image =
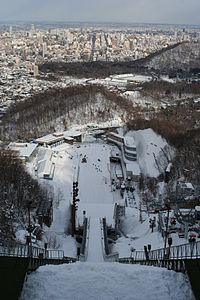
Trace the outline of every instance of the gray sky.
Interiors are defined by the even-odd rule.
[[[89,21],[124,22],[170,23],[181,24],[195,24],[200,25],[200,0],[0,0],[0,21],[14,20],[47,21]]]

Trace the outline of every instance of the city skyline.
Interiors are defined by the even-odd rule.
[[[172,24],[183,24],[200,25],[199,14],[200,8],[200,4],[199,0],[170,0],[166,1],[162,0],[109,0],[96,1],[88,0],[83,1],[79,0],[58,0],[56,3],[52,0],[35,1],[31,0],[7,0],[6,3],[4,1],[0,0],[1,7],[0,16],[0,21],[15,21],[19,20],[24,21],[53,21],[76,22],[110,22],[133,23],[149,23]]]

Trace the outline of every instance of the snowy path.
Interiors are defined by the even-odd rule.
[[[87,261],[92,262],[101,262],[105,261],[103,259],[102,247],[101,242],[101,231],[100,222],[99,218],[95,217],[92,217],[90,220],[90,226],[89,241],[88,256]]]
[[[82,221],[83,215],[83,211],[85,211],[88,218],[90,218],[90,227],[88,249],[88,256],[87,261],[94,262],[104,262],[101,241],[101,231],[100,218],[105,217],[109,225],[113,223],[113,210],[114,212],[113,196],[111,192],[110,182],[109,163],[110,148],[106,145],[96,144],[90,144],[88,145],[82,145],[78,150],[80,157],[87,157],[87,163],[80,163],[79,186],[80,188],[79,193],[80,201],[78,204],[77,218],[80,224]]]

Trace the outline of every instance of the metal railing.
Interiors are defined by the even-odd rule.
[[[139,260],[135,261],[131,258],[123,258],[118,260],[120,263],[129,264],[136,264],[152,266],[167,268],[169,270],[173,270],[177,272],[180,272],[185,273],[186,268],[185,267],[185,261],[187,260],[182,259],[170,260],[172,259],[166,260]],[[189,258],[188,261],[190,260]]]
[[[83,237],[80,253],[83,255],[85,255],[85,250],[87,235],[88,220],[89,219],[85,218],[83,224]]]
[[[132,261],[137,261],[158,260],[176,260],[195,259],[200,258],[200,241],[198,242],[194,242],[177,246],[175,246],[167,247],[165,251],[164,248],[155,250],[149,251],[147,253],[144,251],[135,251],[131,253],[131,257],[123,258],[119,258],[119,261],[123,261],[128,263]]]
[[[111,254],[110,253],[108,245],[107,233],[107,229],[106,218],[102,218],[102,223],[103,225],[102,229],[103,227],[103,236],[104,244],[105,254],[107,255]]]
[[[83,239],[80,252],[80,261],[85,261],[87,260],[88,252],[89,239],[90,223],[90,218],[85,218],[84,222],[83,235]]]
[[[16,243],[14,242],[8,242],[10,243],[1,244],[0,247],[0,256],[6,256],[25,257],[39,258],[54,259],[64,259],[64,251],[62,250],[49,250],[32,246],[32,247],[29,245]]]
[[[30,252],[29,249],[30,249],[28,245],[18,244],[11,243],[7,243],[5,244],[1,244],[0,247],[0,256],[13,256],[24,257],[28,257]]]
[[[149,259],[161,259],[165,258],[170,259],[183,259],[200,258],[200,242],[191,242],[193,243],[183,244],[183,245],[167,247],[165,252],[164,254],[164,249],[150,251],[149,255]]]
[[[107,262],[118,262],[119,258],[119,253],[117,252],[113,252],[115,253],[112,253],[108,255],[104,255],[104,261]]]
[[[110,253],[108,246],[107,235],[107,231],[105,234],[105,230],[107,230],[106,219],[104,218],[102,219],[100,219],[101,229],[101,239],[102,249],[104,261],[109,262],[117,262],[119,258],[119,254],[118,252]],[[107,250],[106,252],[106,248],[107,246]]]

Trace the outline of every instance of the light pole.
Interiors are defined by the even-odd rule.
[[[166,248],[168,233],[169,216],[170,208],[170,201],[168,200],[167,204],[166,202],[167,212],[166,226],[165,233],[164,248],[164,255],[163,259],[167,258],[166,257]]]
[[[191,259],[192,258],[195,245],[196,241],[196,235],[195,234],[191,234],[189,238],[190,250],[191,254],[190,252]]]
[[[168,253],[169,254],[167,255],[169,260],[170,256],[170,252],[172,244],[172,237],[168,237],[168,244],[169,246]]]
[[[29,234],[28,238],[29,250],[29,256],[32,257],[32,236],[31,232],[32,234],[32,228],[33,230],[31,223],[31,215],[30,211],[31,209],[32,201],[29,201],[27,206],[28,210],[28,226],[27,230]]]
[[[133,254],[135,250],[134,246],[133,248],[132,246],[130,250],[131,250],[131,257],[130,255],[131,259],[132,264],[133,262]]]
[[[143,222],[142,217],[142,211],[141,204],[140,202],[139,209],[139,222],[142,223]]]
[[[73,197],[72,210],[71,214],[72,230],[72,238],[76,232],[76,212],[77,208],[76,206],[76,202],[78,202],[81,200],[76,198],[78,195],[78,190],[79,192],[78,186],[78,182],[73,182]]]

